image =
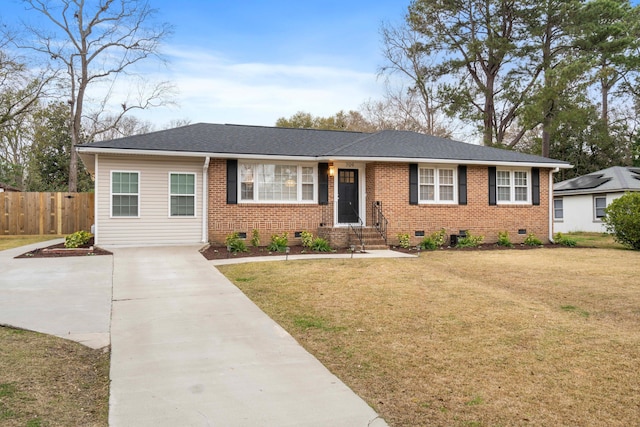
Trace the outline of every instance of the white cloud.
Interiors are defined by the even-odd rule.
[[[172,119],[186,118],[194,122],[231,123],[272,126],[279,117],[291,115],[300,110],[323,116],[334,114],[340,110],[357,109],[361,103],[370,98],[376,98],[382,95],[383,85],[377,81],[375,73],[367,73],[326,65],[271,64],[267,63],[237,63],[227,57],[206,51],[191,49],[174,49],[168,53],[171,71],[167,74],[158,72],[149,74],[150,80],[170,80],[176,85],[179,92],[177,99],[179,107],[159,109],[138,113],[139,117],[161,125]]]

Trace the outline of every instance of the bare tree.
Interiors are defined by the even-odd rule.
[[[95,1],[75,0],[22,0],[33,12],[45,17],[55,29],[50,33],[47,29],[24,23],[28,32],[35,37],[31,42],[18,45],[45,55],[53,65],[67,74],[63,82],[67,93],[70,112],[72,145],[69,178],[69,192],[77,190],[77,154],[74,147],[78,144],[91,140],[100,134],[117,127],[126,113],[136,109],[144,109],[165,105],[173,87],[166,81],[153,85],[146,83],[137,86],[137,90],[129,91],[117,101],[118,106],[112,107],[117,77],[126,74],[128,80],[138,63],[151,59],[162,60],[159,54],[160,43],[171,33],[171,27],[165,23],[156,26],[152,25],[155,13],[146,0],[99,0]],[[91,98],[89,88],[95,88]]]

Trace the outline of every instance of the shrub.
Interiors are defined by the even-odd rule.
[[[405,248],[405,249],[410,247],[410,237],[408,233],[398,233],[397,236],[399,241],[399,245],[401,248]]]
[[[310,248],[314,240],[313,235],[311,232],[306,231],[302,231],[301,234],[301,238],[302,246],[308,248]]]
[[[540,246],[543,244],[541,240],[536,237],[533,233],[531,233],[524,239],[524,244],[530,246]]]
[[[327,240],[323,238],[318,237],[314,239],[313,240],[309,247],[314,251],[321,252],[331,252],[332,250]]]
[[[257,229],[253,229],[252,232],[251,244],[253,247],[257,247],[260,245],[260,241],[259,232]]]
[[[446,238],[446,231],[444,228],[435,232],[428,236],[425,236],[419,244],[419,247],[424,250],[433,250],[445,244]]]
[[[560,245],[562,246],[571,247],[575,247],[577,244],[577,240],[558,232],[554,237],[554,239],[555,243]]]
[[[227,235],[225,239],[225,243],[229,251],[233,253],[243,252],[247,252],[247,248],[245,243],[239,236],[238,232],[234,232]]]
[[[499,246],[512,248],[513,246],[509,238],[509,235],[507,231],[502,231],[498,233],[498,239],[497,243]]]
[[[275,234],[271,236],[271,241],[267,248],[269,251],[276,252],[285,252],[285,250],[288,245],[288,233],[285,232],[280,235]]]
[[[612,202],[605,210],[605,217],[602,219],[608,232],[613,234],[614,240],[629,248],[636,250],[640,250],[640,193],[627,193]]]
[[[65,237],[65,242],[64,244],[65,248],[77,248],[88,243],[93,235],[85,231],[77,231]]]
[[[467,232],[466,236],[462,237],[458,239],[456,247],[459,248],[472,247],[476,247],[480,245],[484,241],[484,237],[481,235],[474,236],[469,232]]]

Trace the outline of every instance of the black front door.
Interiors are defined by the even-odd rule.
[[[358,169],[338,169],[338,223],[357,223],[359,215],[358,190]]]

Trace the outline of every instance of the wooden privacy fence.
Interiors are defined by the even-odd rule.
[[[69,234],[80,230],[91,231],[91,226],[94,222],[94,193],[3,192],[0,195],[0,233],[6,235],[26,235]]]

